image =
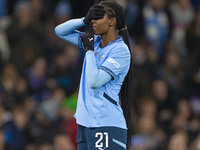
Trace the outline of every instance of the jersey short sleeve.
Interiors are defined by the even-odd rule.
[[[129,50],[125,47],[119,46],[115,46],[117,47],[114,47],[108,55],[106,59],[103,64],[98,68],[101,69],[105,71],[111,75],[113,80],[116,76],[120,74],[127,73],[128,68],[129,70],[130,60],[130,55]]]

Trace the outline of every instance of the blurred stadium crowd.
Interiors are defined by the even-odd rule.
[[[84,52],[80,52],[80,50],[72,45],[56,37],[54,30],[55,26],[69,19],[83,17],[93,2],[88,0],[1,0],[0,3],[0,150],[76,150],[76,124],[73,115],[76,108],[77,94]],[[131,141],[132,145],[130,150],[200,150],[200,33],[200,0],[116,0],[123,6],[126,12],[126,20],[129,31],[130,39],[133,55],[133,62],[134,68],[132,88],[134,97],[132,101],[134,112],[132,116],[132,137]]]

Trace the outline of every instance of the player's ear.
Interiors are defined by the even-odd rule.
[[[114,26],[115,28],[116,24],[116,18],[115,17],[111,17],[113,18],[109,19],[109,24],[110,26]]]

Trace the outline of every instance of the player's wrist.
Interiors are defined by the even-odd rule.
[[[93,52],[95,50],[91,48],[86,48],[86,52],[91,51]]]
[[[86,52],[87,57],[91,57],[95,56],[94,51],[89,50],[87,51]]]
[[[86,23],[84,21],[85,17],[82,17],[81,20],[84,25],[86,25]]]
[[[89,24],[90,20],[88,18],[84,17],[83,22],[85,25]]]

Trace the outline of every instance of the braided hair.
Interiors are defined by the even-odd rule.
[[[131,51],[128,37],[128,33],[127,28],[125,24],[125,16],[124,11],[121,5],[114,1],[101,1],[99,4],[103,6],[109,18],[111,18],[115,17],[116,19],[116,30],[118,30],[118,34],[121,36],[128,47],[131,55]],[[127,75],[126,76],[122,86],[120,92],[119,96],[121,101],[121,108],[122,106],[124,116],[126,120],[126,122],[128,129],[128,146],[130,143],[130,134],[131,116],[131,106],[132,96],[131,92],[132,86],[131,88],[132,78],[132,58],[130,62],[130,67]]]
[[[105,0],[98,3],[103,6],[104,6],[104,8],[109,18],[111,18],[115,17],[116,19],[116,29],[117,29],[119,33],[118,34],[122,36],[124,41],[129,48],[130,50],[130,45],[128,39],[128,35],[127,28],[125,24],[125,14],[123,9],[121,5],[114,1],[105,1]]]

